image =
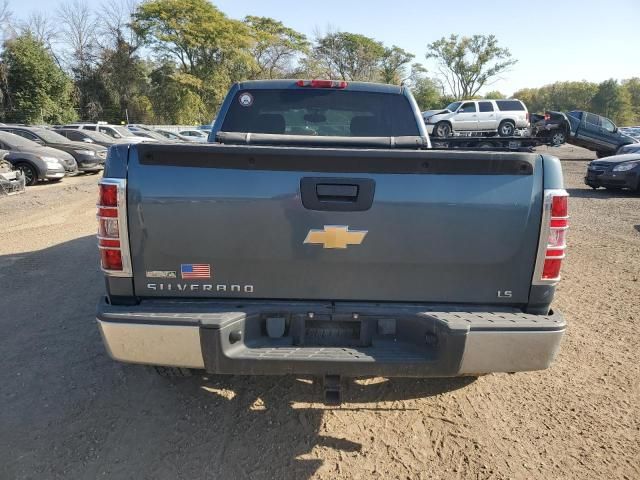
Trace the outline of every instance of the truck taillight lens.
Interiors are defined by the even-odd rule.
[[[566,249],[566,235],[568,227],[568,193],[560,188],[551,190],[545,190],[541,230],[536,265],[534,275],[533,284],[541,284],[545,285],[554,284],[560,279],[560,272]]]
[[[126,198],[126,180],[106,178],[99,183],[98,215],[98,245],[100,252],[102,270],[109,275],[130,277],[132,273],[127,231]]]

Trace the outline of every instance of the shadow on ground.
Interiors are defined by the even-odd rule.
[[[570,197],[581,198],[590,198],[604,200],[614,198],[618,198],[639,197],[640,194],[631,190],[609,190],[602,188],[594,189],[586,187],[586,188],[567,188]]]
[[[0,256],[0,351],[3,367],[0,371],[0,478],[152,478],[156,479],[197,478],[276,478],[307,479],[323,465],[315,450],[325,448],[346,452],[357,452],[363,447],[358,428],[331,435],[324,429],[325,408],[320,384],[293,377],[194,377],[177,381],[159,378],[148,367],[118,364],[107,356],[94,321],[95,305],[104,288],[98,264],[95,236],[86,236],[36,252]],[[474,378],[422,380],[408,379],[350,381],[346,386],[343,406],[336,409],[377,410],[378,416],[408,405],[396,401],[437,395],[468,386]]]

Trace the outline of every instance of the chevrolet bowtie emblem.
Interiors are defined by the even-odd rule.
[[[314,229],[309,231],[304,241],[305,244],[322,244],[324,249],[346,249],[348,245],[357,245],[362,243],[368,231],[350,231],[348,226],[324,226],[324,230]]]

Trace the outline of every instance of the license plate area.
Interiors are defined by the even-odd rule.
[[[305,345],[316,346],[362,346],[362,323],[356,320],[350,321],[322,320],[306,320],[304,328],[304,341]]]

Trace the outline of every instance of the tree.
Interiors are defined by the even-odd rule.
[[[61,5],[58,16],[61,26],[62,38],[67,49],[63,58],[74,79],[80,114],[84,119],[92,116],[90,112],[94,112],[98,101],[96,97],[99,87],[96,83],[95,67],[98,57],[97,22],[89,5],[81,0],[73,0]]]
[[[253,66],[253,61],[248,52],[251,39],[248,27],[241,22],[230,19],[206,0],[150,0],[138,6],[133,16],[132,28],[135,33],[162,58],[177,62],[183,75],[173,77],[185,87],[200,96],[207,106],[209,117],[216,110],[231,82],[240,80],[249,76]]]
[[[632,107],[633,111],[633,116],[632,123],[636,125],[640,123],[640,77],[635,77],[623,81],[622,84],[623,88],[625,88],[629,94]]]
[[[2,36],[2,41],[16,37],[17,32],[14,23],[14,19],[13,12],[9,9],[9,0],[3,0],[2,4],[0,4],[0,29]]]
[[[335,32],[316,39],[316,45],[313,50],[313,58],[324,71],[327,78],[355,81],[374,81],[378,78],[380,62],[385,53],[385,49],[382,43],[363,35],[345,32]]]
[[[43,45],[28,34],[24,34],[12,40],[7,41],[2,56],[2,63],[5,69],[6,80],[3,89],[3,119],[10,122],[31,123],[61,123],[73,121],[76,117],[72,102],[72,84],[70,80],[55,62],[52,56]]]
[[[508,97],[507,96],[499,91],[495,90],[497,91],[490,91],[486,93],[483,97],[483,98],[488,99],[505,99]]]
[[[130,121],[138,123],[150,121],[153,116],[153,110],[148,96],[149,84],[148,78],[151,67],[137,55],[143,40],[130,28],[130,19],[136,7],[135,3],[131,0],[112,0],[108,3],[103,5],[100,25],[102,45],[99,60],[98,73],[103,82],[108,97],[105,101],[108,119],[118,122],[128,117]]]
[[[58,39],[60,33],[54,19],[50,16],[48,16],[42,12],[33,12],[28,16],[27,20],[20,25],[20,30],[21,34],[29,34],[37,41],[43,44],[53,56],[59,66],[61,65],[60,59],[56,55],[54,44]]]
[[[474,35],[470,37],[461,37],[453,34],[448,38],[444,37],[428,45],[426,59],[433,59],[437,62],[439,70],[453,96],[459,99],[474,97],[478,91],[516,63],[508,49],[499,47],[495,36]]]
[[[150,95],[155,123],[186,124],[196,124],[211,120],[203,101],[193,90],[185,87],[181,78],[180,73],[172,63],[166,61],[150,73]]]
[[[285,26],[280,22],[268,17],[246,16],[244,21],[250,29],[254,40],[250,51],[256,65],[255,78],[271,78],[285,77],[292,69],[292,62],[299,55],[307,54],[310,48],[310,44],[305,35]]]
[[[418,78],[412,88],[412,93],[419,107],[423,111],[442,107],[447,103],[442,100],[441,92],[442,86],[437,80],[426,77]]]
[[[583,81],[573,81],[569,82],[558,82],[538,88],[530,88],[517,91],[513,94],[513,98],[517,98],[523,101],[531,112],[542,112],[546,110],[566,111],[577,110],[590,110],[592,99],[596,93],[598,86],[594,83]]]
[[[384,83],[400,85],[409,76],[406,71],[407,67],[416,56],[396,46],[392,46],[391,48],[385,48],[380,61],[380,80]]]
[[[591,102],[593,112],[600,114],[612,119],[617,123],[623,124],[630,121],[633,117],[633,113],[631,103],[631,97],[628,91],[624,88],[614,79],[610,79],[599,84],[598,89]]]

